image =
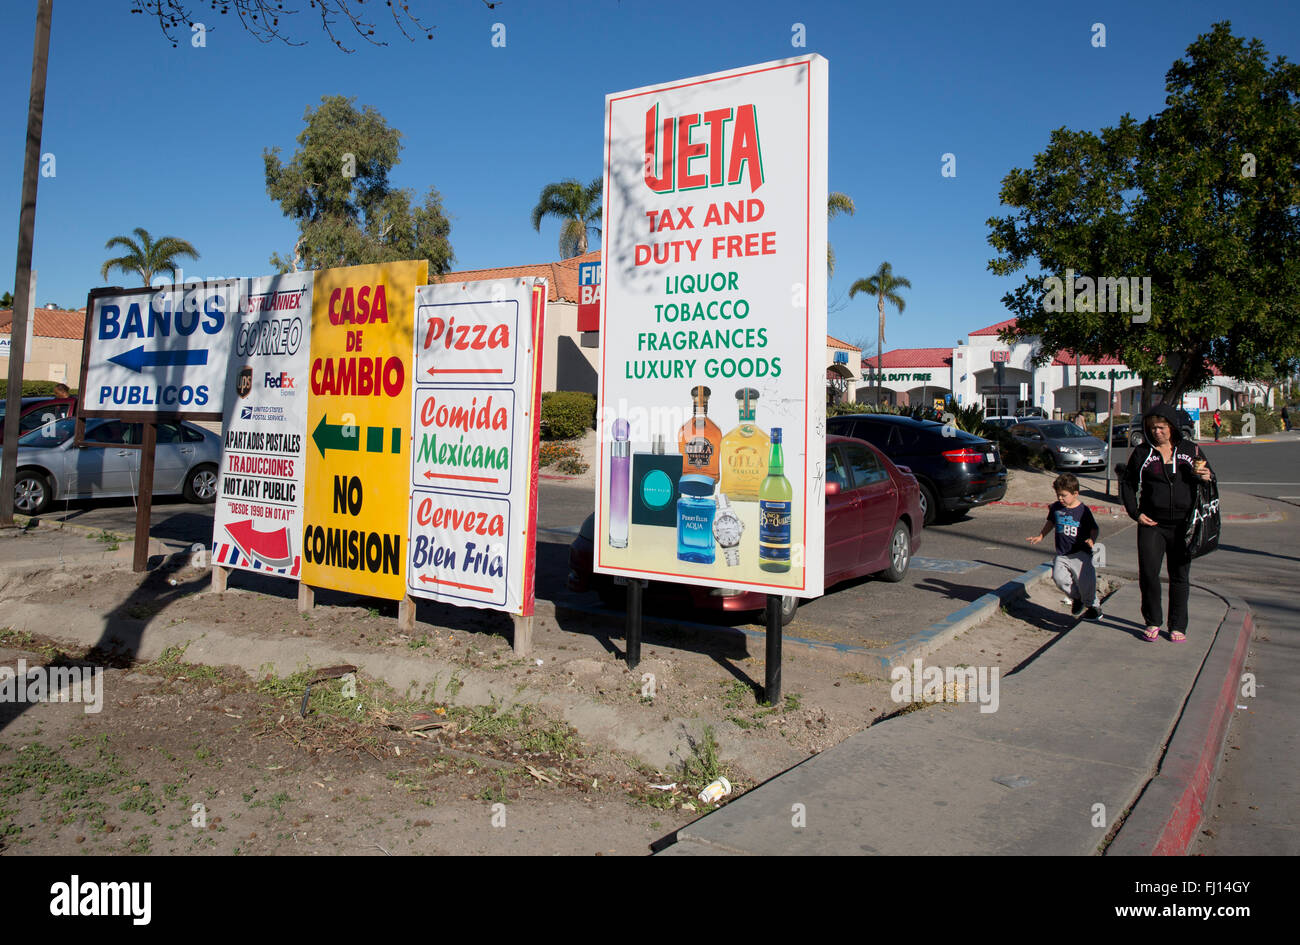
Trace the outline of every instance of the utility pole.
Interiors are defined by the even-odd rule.
[[[5,417],[3,453],[0,457],[0,526],[12,526],[23,372],[26,349],[27,322],[31,291],[31,269],[47,68],[53,0],[38,0],[29,103],[22,194],[21,198],[8,377],[8,405]]]

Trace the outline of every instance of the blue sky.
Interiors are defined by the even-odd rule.
[[[1091,2],[871,4],[715,0],[708,5],[581,0],[567,4],[504,0],[491,10],[480,0],[409,0],[434,29],[434,40],[406,41],[375,11],[388,46],[340,53],[305,11],[288,26],[307,46],[262,45],[202,0],[193,3],[196,19],[211,27],[205,48],[171,47],[151,21],[129,12],[133,0],[55,0],[42,152],[54,155],[56,174],[40,183],[34,263],[39,275],[37,302],[78,308],[99,279],[106,239],[138,227],[191,240],[203,256],[186,275],[257,275],[270,272],[269,255],[291,250],[297,231],[266,195],[261,151],[274,144],[291,156],[306,108],[335,93],[375,107],[403,134],[402,160],[390,179],[421,194],[432,184],[443,194],[458,270],[556,259],[557,223],[533,230],[528,217],[544,184],[571,176],[587,182],[601,174],[605,93],[804,53],[819,52],[830,61],[830,187],[853,196],[858,214],[833,220],[828,231],[839,261],[830,288],[829,331],[844,339],[875,338],[874,301],[846,298],[849,285],[886,259],[912,282],[903,316],[889,313],[887,349],[953,344],[967,332],[1007,317],[999,299],[1013,283],[988,274],[987,218],[999,212],[999,183],[1011,167],[1028,166],[1055,127],[1098,130],[1128,112],[1140,119],[1163,107],[1165,71],[1195,37],[1227,18],[1237,35],[1261,38],[1271,55],[1300,59],[1300,7],[1273,2]],[[5,0],[0,15],[10,54],[0,62],[0,129],[0,291],[12,288],[35,0]],[[940,176],[943,153],[956,155],[957,177]],[[1092,23],[1105,24],[1106,48],[1092,47]],[[806,48],[790,45],[796,23],[806,28]],[[505,26],[505,47],[491,45],[496,23]]]

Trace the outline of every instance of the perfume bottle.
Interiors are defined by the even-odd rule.
[[[698,386],[691,389],[693,404],[693,416],[679,430],[679,449],[682,454],[682,475],[702,475],[717,480],[719,472],[719,455],[721,443],[721,432],[717,425],[707,417],[708,401],[711,394],[710,387]]]
[[[635,452],[632,458],[632,495],[631,520],[632,524],[672,527],[676,527],[677,521],[676,503],[680,496],[678,482],[682,467],[681,454],[665,453],[664,435],[656,435],[653,452]]]
[[[722,439],[720,466],[721,474],[719,490],[737,501],[758,501],[760,488],[768,470],[769,437],[754,423],[759,392],[751,387],[735,391],[739,412],[739,424]]]
[[[762,570],[772,572],[786,572],[790,570],[790,551],[792,492],[788,479],[784,476],[781,428],[773,428],[771,432],[771,450],[768,465],[768,473],[760,487],[759,502],[759,565]]]
[[[612,426],[613,440],[611,445],[610,462],[609,535],[609,545],[614,548],[624,548],[628,547],[630,463],[629,425],[627,419],[616,419]]]
[[[678,483],[682,495],[677,504],[677,558],[682,561],[711,565],[715,560],[713,528],[716,506],[713,496],[714,482],[710,477],[699,475],[683,475]]]
[[[717,509],[713,527],[713,534],[719,547],[723,549],[728,567],[733,567],[739,564],[739,545],[744,526],[725,494],[720,493],[717,498]]]

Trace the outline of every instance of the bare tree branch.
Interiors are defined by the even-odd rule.
[[[292,18],[303,12],[315,12],[325,33],[336,47],[347,53],[356,51],[339,40],[336,30],[341,22],[364,41],[376,46],[388,46],[387,42],[377,36],[375,22],[363,17],[361,9],[368,0],[305,0],[309,9],[287,8],[283,0],[206,0],[209,10],[223,17],[233,12],[246,32],[263,44],[278,41],[291,46],[306,45],[305,41],[294,41],[286,28]],[[161,31],[174,47],[178,46],[185,29],[192,29],[197,23],[194,8],[201,8],[204,0],[133,0],[130,12],[145,15],[156,20]],[[432,41],[434,27],[426,25],[410,10],[411,4],[400,0],[385,0],[394,26],[409,41],[414,41],[417,30]],[[206,32],[215,28],[203,23]]]

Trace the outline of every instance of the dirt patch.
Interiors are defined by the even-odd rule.
[[[52,635],[0,634],[6,661],[88,660],[106,668],[104,712],[86,715],[77,704],[40,703],[0,717],[0,835],[12,852],[449,852],[641,853],[706,810],[694,795],[718,774],[733,782],[733,797],[899,710],[877,659],[785,643],[783,697],[776,706],[762,702],[763,640],[730,627],[684,636],[648,628],[641,665],[631,672],[619,657],[619,630],[561,615],[536,617],[533,655],[515,658],[501,614],[422,605],[414,634],[398,631],[394,606],[337,602],[300,615],[284,581],[277,594],[261,589],[206,593],[207,572],[184,570],[146,575],[53,573],[27,587],[23,601],[50,615],[50,627],[79,612],[104,628],[98,639],[75,646]],[[926,665],[998,665],[1005,676],[1075,623],[1049,583],[926,657]],[[309,658],[217,669],[178,649],[149,653],[148,640],[195,641],[196,652],[216,638],[248,648],[307,654]],[[350,695],[342,678],[312,680],[341,653],[358,668]],[[205,826],[193,826],[199,803],[205,805]],[[308,683],[313,687],[305,718],[300,708]]]

